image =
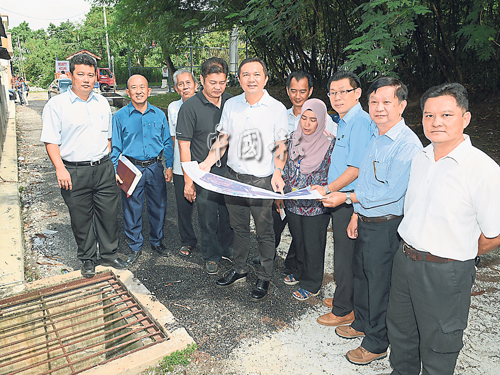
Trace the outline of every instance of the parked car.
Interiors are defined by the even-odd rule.
[[[53,96],[60,94],[68,90],[68,88],[71,84],[73,82],[69,79],[55,79],[48,87],[48,99],[49,99]]]
[[[17,98],[17,94],[16,90],[12,89],[7,90],[9,91],[9,100],[14,100],[14,102]]]

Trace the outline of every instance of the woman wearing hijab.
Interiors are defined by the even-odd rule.
[[[329,223],[329,215],[322,203],[315,200],[285,200],[284,204],[290,232],[296,245],[298,271],[285,277],[284,282],[288,285],[295,285],[300,283],[300,288],[291,295],[298,300],[304,301],[319,294],[323,277],[327,227]],[[288,151],[287,161],[282,172],[282,177],[285,184],[285,193],[313,185],[326,185],[331,153],[335,142],[324,134],[328,114],[326,106],[320,99],[309,99],[303,104],[300,121],[300,125],[292,135],[287,147]],[[279,209],[283,209],[283,201],[277,202]]]

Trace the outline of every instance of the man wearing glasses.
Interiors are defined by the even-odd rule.
[[[373,131],[370,116],[363,110],[359,101],[362,92],[358,76],[354,73],[347,71],[338,71],[330,79],[328,84],[330,101],[333,109],[337,111],[340,118],[335,146],[332,154],[327,186],[312,186],[323,195],[336,191],[351,194],[354,190],[359,171],[360,162]],[[336,326],[348,324],[354,322],[353,304],[353,282],[354,278],[352,264],[355,241],[347,236],[347,228],[353,213],[352,203],[346,197],[346,201],[331,209],[334,244],[334,271],[336,286],[334,298],[325,298],[324,305],[331,308],[331,312],[321,316],[317,319],[318,323],[328,326]]]
[[[219,123],[225,103],[232,95],[224,92],[226,87],[228,70],[228,64],[222,59],[214,56],[202,63],[200,81],[204,88],[183,104],[179,112],[176,133],[179,145],[181,162],[196,161],[200,163],[206,158],[210,150],[211,145],[218,135],[216,128]],[[229,221],[229,215],[225,203],[223,195],[203,188],[194,184],[193,180],[186,174],[184,174],[184,197],[192,203],[196,200],[198,208],[198,217],[201,233],[202,256],[206,263],[205,267],[207,274],[218,274],[218,262],[223,258],[232,259],[233,234]],[[226,162],[227,156],[211,168],[210,172],[219,175],[224,175],[227,170]]]
[[[363,338],[360,346],[345,355],[352,364],[365,365],[375,360],[386,357],[389,343],[387,338],[386,315],[389,297],[392,263],[399,244],[397,229],[402,219],[404,198],[408,184],[411,162],[416,153],[422,149],[421,142],[405,123],[402,114],[407,104],[408,89],[398,80],[391,77],[384,77],[373,82],[368,91],[370,117],[376,125],[359,168],[359,174],[353,193],[333,192],[323,202],[326,207],[337,207],[349,199],[353,202],[355,212],[347,229],[348,237],[357,238],[353,260],[354,282],[354,320],[351,325],[337,327],[336,332],[339,336],[349,339],[359,337]]]

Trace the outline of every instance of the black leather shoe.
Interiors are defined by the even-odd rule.
[[[269,281],[261,280],[263,279],[258,279],[255,287],[251,294],[251,300],[254,301],[259,301],[263,299],[267,296],[269,287]]]
[[[105,266],[109,266],[118,269],[127,269],[128,265],[128,262],[121,259],[121,258],[118,257],[111,261],[103,259],[101,259],[100,264],[100,265]]]
[[[153,250],[159,253],[159,255],[167,257],[171,255],[172,255],[171,251],[166,248],[163,244],[163,243],[158,244],[160,245],[154,246],[156,245],[151,245],[152,250]]]
[[[241,274],[238,273],[234,270],[230,270],[225,276],[216,281],[216,285],[221,288],[228,287],[232,285],[237,282],[242,282],[246,280],[247,273]]]
[[[128,265],[132,265],[133,264],[137,261],[140,256],[142,252],[142,250],[138,250],[140,251],[131,251],[130,255],[128,256],[127,261],[126,261]]]
[[[95,276],[95,265],[93,261],[91,260],[84,260],[82,264],[81,271],[82,276],[86,278],[91,278]]]

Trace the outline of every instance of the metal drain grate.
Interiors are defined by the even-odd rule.
[[[99,274],[91,279],[81,279],[9,298],[0,301],[0,374],[53,374],[57,375],[76,374],[91,368],[153,345],[168,339],[164,332],[159,329],[111,272]]]

